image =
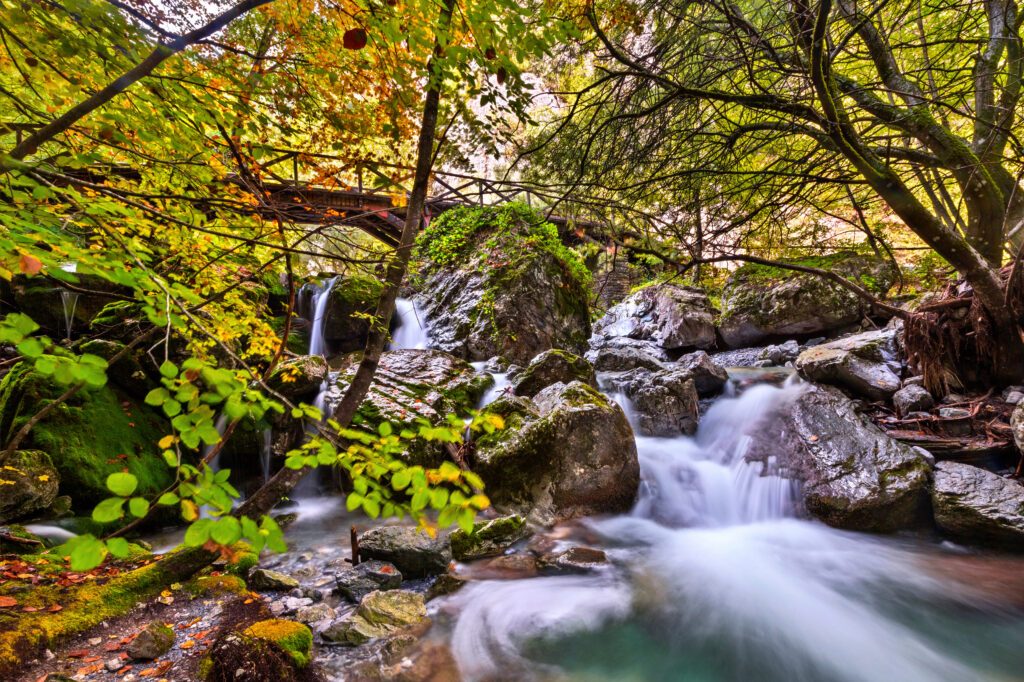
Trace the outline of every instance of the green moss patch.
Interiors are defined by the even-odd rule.
[[[250,626],[244,631],[243,635],[272,643],[288,654],[299,667],[306,667],[311,660],[312,634],[308,627],[300,623],[282,619],[271,619],[257,622]]]

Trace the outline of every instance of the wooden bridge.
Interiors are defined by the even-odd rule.
[[[292,222],[321,225],[346,225],[356,227],[386,243],[396,246],[404,223],[406,202],[414,171],[412,167],[377,161],[349,161],[329,155],[269,148],[266,160],[257,160],[257,169],[260,174],[260,188],[265,198],[257,210],[268,217],[279,217]],[[564,239],[599,231],[608,224],[599,202],[566,199],[554,191],[546,191],[514,181],[492,180],[454,172],[434,171],[425,208],[426,221],[455,206],[493,204],[520,201],[536,209],[558,228]],[[239,178],[238,183],[246,188],[246,183]]]

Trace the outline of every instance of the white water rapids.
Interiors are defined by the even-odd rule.
[[[586,522],[609,555],[612,566],[594,575],[474,582],[442,603],[439,610],[452,615],[451,643],[461,670],[468,680],[517,679],[832,682],[923,682],[1021,679],[1020,665],[1024,662],[1024,624],[1019,614],[1000,609],[960,583],[941,581],[922,569],[930,554],[908,542],[844,532],[794,517],[796,486],[780,477],[760,477],[760,466],[743,460],[751,431],[800,391],[800,386],[758,386],[718,401],[708,410],[695,437],[637,439],[643,479],[635,508],[630,515]]]

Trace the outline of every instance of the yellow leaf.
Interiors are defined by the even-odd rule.
[[[158,447],[161,449],[168,449],[175,443],[177,439],[174,435],[167,435],[161,439],[158,443]]]

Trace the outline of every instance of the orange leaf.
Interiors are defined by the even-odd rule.
[[[17,605],[17,600],[11,597],[7,596],[0,596],[0,608],[11,607]]]
[[[26,254],[21,254],[19,261],[19,268],[22,273],[29,275],[37,275],[41,270],[43,265],[41,261],[33,256]]]

